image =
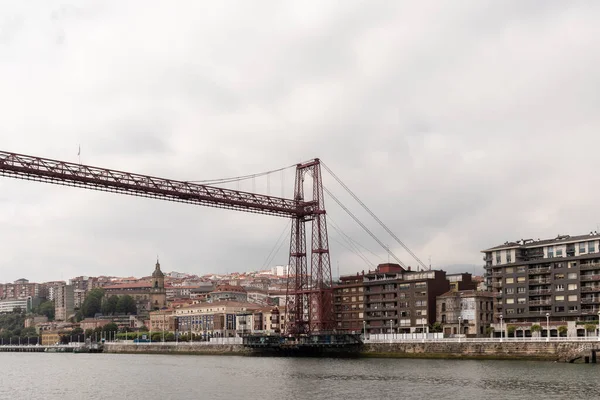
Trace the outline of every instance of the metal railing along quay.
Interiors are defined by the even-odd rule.
[[[363,342],[367,344],[374,343],[490,343],[513,342],[517,343],[538,342],[600,342],[600,337],[596,336],[590,336],[586,337],[525,337],[483,338],[422,338],[420,339],[416,338],[404,339],[389,337],[391,338],[384,338],[370,339],[368,338]]]

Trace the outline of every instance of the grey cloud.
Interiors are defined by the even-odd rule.
[[[598,85],[600,5],[583,2],[476,1],[464,2],[320,2],[316,3],[224,2],[209,4],[190,1],[165,6],[158,2],[83,2],[75,9],[58,2],[41,2],[32,10],[15,3],[1,13],[24,21],[3,32],[0,72],[1,137],[4,149],[76,162],[78,143],[82,145],[82,161],[100,166],[185,180],[196,180],[250,174],[289,165],[318,156],[422,258],[452,269],[481,264],[480,249],[525,236],[540,237],[595,228],[593,171],[597,169]],[[2,179],[0,221],[10,229],[0,232],[6,250],[2,266],[5,281],[26,276],[37,281],[86,274],[146,275],[157,252],[167,268],[199,273],[259,269],[287,222],[279,219]],[[366,253],[375,263],[388,257],[331,199],[327,199],[328,212],[342,230],[377,254]],[[330,228],[333,265],[344,274],[367,268],[364,262],[339,244],[344,239]],[[325,184],[409,264],[416,264],[325,174]],[[264,178],[240,183],[240,190],[268,190]],[[281,173],[270,176],[269,193],[281,194]],[[293,173],[286,171],[283,181],[285,195],[291,196]],[[287,242],[273,263],[286,263]],[[61,47],[53,42],[56,32],[65,32]]]

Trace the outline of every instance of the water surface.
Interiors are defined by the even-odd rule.
[[[570,364],[543,362],[380,359],[259,358],[228,356],[80,354],[0,353],[1,376],[0,381],[0,399],[42,399],[46,400],[119,399],[263,399],[267,400],[304,399],[319,400],[332,399],[357,400],[380,399],[528,399],[600,399],[600,365]]]

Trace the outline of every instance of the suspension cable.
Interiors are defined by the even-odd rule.
[[[190,183],[211,184],[222,184],[241,181],[255,178],[286,170],[293,167],[296,167],[295,163],[294,165],[289,166],[268,171],[260,173],[253,174],[235,177],[224,178],[203,180],[186,181]]]
[[[370,235],[381,247],[387,251],[389,255],[393,257],[402,267],[406,269],[406,265],[394,254],[390,250],[388,246],[387,246],[363,224],[349,209],[345,206],[323,185],[323,190],[358,224],[360,225],[362,229]]]
[[[331,226],[341,237],[346,243],[350,247],[348,247],[341,242],[332,237],[332,239],[339,243],[343,247],[350,251],[359,257],[370,267],[374,266],[374,263],[369,260],[363,253],[343,231],[329,218],[327,219],[331,224]]]
[[[321,164],[329,173],[367,212],[386,230],[388,234],[398,242],[418,263],[422,266],[425,271],[429,268],[398,238],[368,207],[341,181],[341,179],[337,177],[329,167],[322,162]]]
[[[286,240],[282,240],[291,222],[291,219],[288,221],[279,237],[275,243],[274,247],[272,248],[263,265],[263,269],[267,267],[271,263],[274,258],[276,254],[278,254],[281,247],[285,241]]]

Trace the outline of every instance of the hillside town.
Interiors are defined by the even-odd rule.
[[[336,331],[369,335],[393,334],[400,336],[441,334],[445,337],[533,336],[584,336],[596,332],[600,309],[600,235],[596,232],[576,236],[562,235],[546,240],[518,240],[482,250],[484,263],[482,277],[467,273],[448,273],[442,270],[418,270],[391,263],[380,264],[375,269],[342,276],[335,280],[332,290]],[[186,340],[207,341],[216,338],[234,338],[252,334],[275,335],[285,332],[288,270],[287,266],[276,266],[269,270],[199,276],[177,272],[164,273],[158,259],[149,276],[140,277],[79,276],[66,281],[34,283],[24,279],[0,285],[0,314],[21,316],[24,326],[1,327],[0,336],[3,344],[21,341],[49,344],[74,340],[117,338],[155,341]]]

